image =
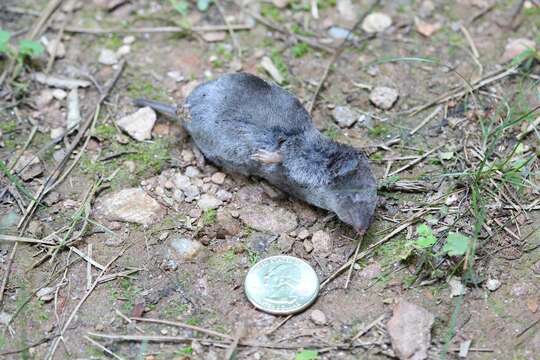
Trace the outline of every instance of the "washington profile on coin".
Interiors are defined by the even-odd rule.
[[[261,260],[250,269],[245,280],[245,292],[248,299],[255,307],[265,312],[278,315],[291,314],[299,312],[305,309],[314,302],[319,292],[319,280],[316,273],[312,267],[305,261],[295,257],[284,255],[278,255]]]

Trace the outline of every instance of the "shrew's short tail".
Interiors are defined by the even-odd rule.
[[[133,102],[135,106],[142,107],[149,107],[162,114],[175,118],[177,117],[176,110],[176,106],[162,103],[156,101],[139,98],[140,99],[134,99]]]

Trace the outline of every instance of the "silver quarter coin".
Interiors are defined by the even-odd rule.
[[[317,297],[319,290],[319,280],[316,273],[312,267],[305,261],[295,257],[283,255],[267,257],[254,265],[249,271],[245,280],[245,292],[248,299],[253,305],[259,309],[268,313],[281,315],[296,313],[301,311],[308,307]]]

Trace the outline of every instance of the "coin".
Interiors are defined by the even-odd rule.
[[[245,292],[248,299],[253,305],[259,309],[268,313],[281,315],[296,313],[301,311],[308,307],[317,297],[319,290],[319,280],[313,268],[305,261],[295,257],[282,255],[265,258],[251,268],[246,276],[245,283]]]

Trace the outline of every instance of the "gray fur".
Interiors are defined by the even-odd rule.
[[[281,88],[250,74],[226,74],[215,80],[199,85],[188,97],[183,108],[189,115],[183,124],[195,143],[207,159],[228,171],[257,176],[265,179],[282,190],[318,207],[335,212],[341,220],[363,233],[370,225],[377,202],[376,181],[370,169],[366,156],[361,152],[349,146],[335,142],[321,134],[314,126],[309,115],[297,98]],[[282,154],[282,162],[278,164],[269,164],[254,160],[252,157],[259,149]],[[138,102],[159,109],[152,102]]]

